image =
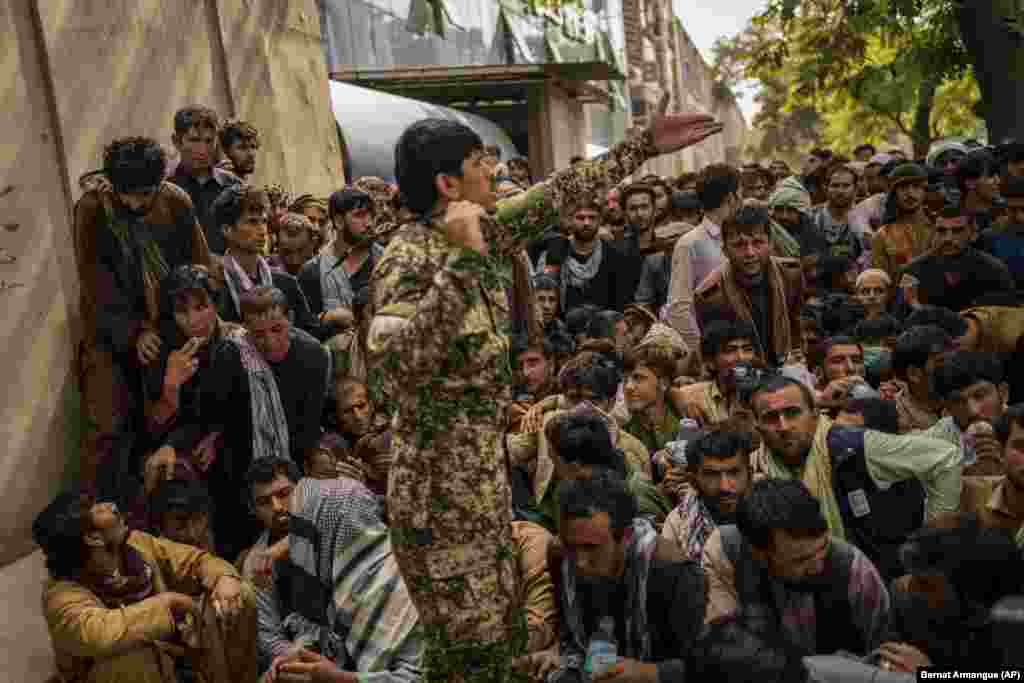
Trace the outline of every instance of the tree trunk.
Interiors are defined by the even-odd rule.
[[[1004,18],[1017,15],[1016,0],[965,0],[958,13],[961,36],[973,62],[974,72],[980,87],[990,143],[998,143],[1009,137],[1024,141],[1024,38],[1011,33],[1003,23]]]
[[[935,96],[939,83],[939,79],[935,77],[927,77],[920,85],[911,133],[914,159],[922,159],[926,157],[931,143],[931,117]]]

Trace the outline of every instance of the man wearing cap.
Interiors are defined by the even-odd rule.
[[[74,238],[79,277],[83,337],[78,352],[82,407],[88,426],[82,438],[81,485],[90,491],[97,482],[97,470],[101,462],[112,463],[111,455],[121,450],[117,443],[129,421],[132,407],[141,404],[136,378],[140,367],[148,365],[159,357],[161,344],[157,329],[160,280],[176,267],[190,262],[210,266],[211,255],[189,195],[178,186],[165,181],[166,153],[154,139],[125,138],[114,141],[104,149],[102,169],[79,180],[84,193],[74,210]],[[126,254],[140,254],[142,259],[126,258]]]
[[[1024,291],[1024,177],[1010,177],[1004,184],[1002,194],[1008,206],[1009,216],[1009,225],[1003,228],[992,228],[982,233],[976,245],[981,250],[1004,262],[1015,279],[1017,290]]]
[[[918,303],[940,305],[955,311],[960,311],[970,306],[979,298],[988,293],[1012,291],[1015,285],[1006,265],[994,257],[969,246],[976,236],[976,230],[969,217],[962,214],[957,206],[949,206],[936,220],[931,251],[916,258],[903,268],[902,272],[915,278],[919,281]]]
[[[872,267],[883,270],[896,282],[899,269],[927,250],[931,241],[931,225],[924,211],[924,199],[928,178],[926,170],[918,164],[902,164],[894,169],[891,175],[891,190],[886,198],[884,215],[887,219],[872,239]]]

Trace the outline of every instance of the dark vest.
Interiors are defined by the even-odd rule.
[[[833,579],[826,590],[815,593],[816,651],[805,654],[830,654],[842,650],[865,654],[868,646],[861,632],[854,623],[849,593],[850,571],[854,553],[852,546],[838,539],[833,539],[825,564],[824,575]],[[781,610],[775,600],[772,580],[753,555],[749,545],[735,525],[719,526],[724,553],[734,567],[735,583],[741,617],[749,622],[750,627],[763,633],[782,632]]]
[[[849,542],[854,544],[872,560],[886,582],[905,574],[899,554],[900,547],[912,533],[924,525],[925,489],[916,478],[896,483],[883,490],[876,485],[867,468],[864,450],[864,429],[857,427],[833,427],[828,436],[828,443],[833,469],[833,490],[838,503]]]

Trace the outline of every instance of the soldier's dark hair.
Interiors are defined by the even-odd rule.
[[[891,434],[899,434],[899,414],[895,402],[877,397],[861,398],[848,400],[843,407],[842,412],[863,416],[865,428]]]
[[[422,215],[429,213],[439,200],[435,179],[440,174],[462,177],[462,163],[474,153],[482,151],[484,146],[480,137],[471,129],[463,124],[445,119],[432,118],[419,121],[411,125],[402,133],[395,147],[396,168],[395,172],[403,202],[413,212]]]
[[[933,305],[922,305],[910,313],[904,321],[905,327],[908,328],[925,325],[934,325],[943,329],[954,339],[963,336],[968,330],[967,323],[958,314],[947,308]]]
[[[1005,409],[1007,410],[994,422],[994,428],[996,435],[1000,442],[1005,446],[1009,438],[1014,425],[1024,429],[1024,403],[1017,403]]]
[[[748,339],[757,346],[757,335],[756,330],[752,323],[743,319],[730,320],[722,319],[711,321],[705,326],[701,341],[701,354],[706,360],[711,360],[721,352],[728,343],[738,340]]]
[[[32,539],[41,547],[46,559],[46,566],[52,578],[59,580],[70,579],[74,577],[84,561],[83,535],[89,531],[90,526],[89,515],[94,502],[92,498],[75,492],[60,493],[35,519],[32,528]]]
[[[941,327],[934,325],[917,325],[906,330],[897,338],[892,355],[892,368],[895,375],[899,377],[905,377],[908,368],[924,368],[930,356],[946,352],[951,349],[952,337]]]
[[[802,382],[784,375],[773,375],[752,392],[750,401],[756,415],[758,411],[757,397],[762,394],[773,393],[783,390],[791,386],[797,387],[801,394],[805,408],[812,411],[815,410],[815,402],[814,395],[811,389]]]
[[[950,399],[951,395],[979,382],[988,382],[998,386],[1005,380],[1005,371],[1002,360],[995,353],[956,351],[945,356],[942,362],[933,369],[930,377],[932,391],[942,400]]]
[[[328,203],[328,212],[331,217],[341,216],[355,209],[365,208],[374,211],[374,203],[369,194],[360,190],[351,188],[344,188],[331,194]]]
[[[590,322],[587,331],[587,336],[592,339],[613,339],[616,333],[615,328],[616,324],[623,319],[623,314],[617,311],[611,310],[602,310],[594,315]]]
[[[687,469],[695,473],[707,459],[716,460],[730,459],[738,455],[745,465],[750,466],[750,454],[759,446],[759,440],[746,424],[734,419],[730,419],[713,427],[693,441],[689,442],[686,447]]]
[[[154,139],[143,137],[127,137],[114,140],[103,149],[103,172],[109,180],[115,191],[127,193],[144,190],[154,189],[159,186],[165,177],[167,157],[162,147]]]
[[[710,211],[720,208],[728,197],[738,191],[740,179],[737,171],[734,167],[724,164],[711,164],[703,169],[697,180],[696,189],[699,198],[704,209]]]
[[[173,122],[175,135],[181,137],[194,128],[200,129],[204,128],[211,129],[214,133],[218,133],[220,129],[220,119],[216,111],[208,107],[195,105],[180,109],[175,113]]]
[[[150,501],[150,509],[156,520],[160,520],[162,515],[173,512],[183,512],[191,514],[202,513],[210,514],[213,510],[213,500],[205,484],[198,480],[187,480],[176,479],[160,482]]]
[[[588,479],[567,480],[560,483],[558,490],[559,508],[561,520],[585,519],[601,513],[608,513],[610,520],[610,525],[613,536],[616,540],[621,540],[626,529],[630,527],[638,512],[638,505],[635,497],[628,489],[624,480],[619,476],[611,472],[600,471]]]
[[[814,537],[827,532],[828,526],[819,504],[803,482],[794,480],[764,479],[753,483],[748,494],[739,498],[736,510],[736,525],[743,536],[752,546],[763,549],[771,549],[774,545],[774,530],[784,531],[790,535],[803,538]]]
[[[230,119],[224,122],[219,134],[219,138],[222,149],[226,150],[239,141],[245,140],[256,148],[260,148],[260,136],[258,131],[251,123],[237,119]]]
[[[288,318],[291,311],[288,299],[280,289],[270,286],[259,286],[241,295],[239,302],[240,315],[243,321],[249,316],[258,316],[266,314],[275,309],[279,309],[283,316]]]
[[[271,456],[255,460],[249,467],[245,474],[246,496],[251,510],[255,507],[254,488],[257,485],[271,484],[278,476],[284,476],[294,484],[302,478],[302,474],[297,464],[290,457],[276,456]]]
[[[270,205],[268,197],[261,189],[245,184],[227,186],[218,195],[212,204],[211,209],[216,227],[221,228],[236,226],[245,216],[255,213],[269,211]]]
[[[623,454],[614,448],[607,425],[601,417],[594,415],[585,415],[563,414],[549,423],[546,433],[559,458],[568,463],[577,463],[582,465],[605,468],[617,473],[625,480],[626,474],[626,466]]]

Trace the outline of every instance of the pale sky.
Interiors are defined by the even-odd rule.
[[[716,38],[724,36],[732,36],[740,32],[754,15],[760,13],[767,5],[766,0],[672,0],[675,12],[686,30],[708,64],[712,61],[711,48]],[[739,99],[740,107],[749,124],[756,111],[751,92]]]

